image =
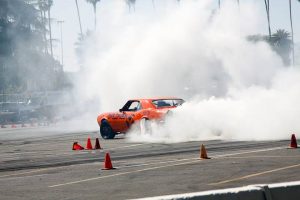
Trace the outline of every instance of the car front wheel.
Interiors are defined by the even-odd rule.
[[[109,124],[105,119],[101,124],[100,128],[100,132],[103,139],[112,139],[114,138],[116,134],[115,133]]]

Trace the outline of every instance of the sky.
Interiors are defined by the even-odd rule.
[[[54,56],[59,60],[61,60],[60,37],[60,27],[57,22],[59,19],[64,21],[62,28],[63,35],[64,59],[64,71],[77,71],[79,68],[75,53],[75,44],[78,38],[79,31],[79,26],[76,7],[75,0],[54,0],[54,4],[51,11],[52,18],[53,38],[58,40],[54,44]],[[290,31],[289,11],[288,0],[270,0],[270,7],[271,27],[272,31],[279,29],[283,29]],[[136,13],[144,13],[155,16],[159,12],[165,12],[171,1],[176,1],[174,0],[155,0],[155,10],[152,4],[152,0],[137,0],[136,5],[135,12],[131,12],[132,16]],[[92,5],[87,3],[86,0],[78,0],[82,24],[83,32],[94,29],[94,14]],[[297,19],[300,19],[300,4],[296,0],[292,0],[293,8],[294,39],[296,43],[300,43],[300,30],[299,21],[297,24]],[[101,0],[101,2],[97,4],[97,9],[98,29],[101,29],[101,23],[105,20],[111,20],[106,18],[105,12],[110,8],[109,6],[110,0]],[[261,18],[260,31],[258,34],[267,34],[267,21],[265,16]],[[264,1],[262,0],[240,0],[241,5],[242,3],[248,1],[255,1],[261,13],[265,12]],[[212,10],[218,8],[217,0],[207,0],[210,1],[216,1],[215,5],[213,4]]]

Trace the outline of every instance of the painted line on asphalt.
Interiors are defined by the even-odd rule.
[[[282,157],[287,158],[299,158],[299,156],[245,156],[243,157],[239,156],[241,157],[235,156],[231,156],[230,158],[238,159],[249,158],[284,158]]]
[[[47,186],[51,188],[63,186],[70,185],[78,183],[86,182],[96,180],[112,177],[119,176],[123,175],[136,173],[141,172],[157,169],[165,168],[168,167],[184,165],[199,162],[203,161],[199,159],[199,160],[189,162],[179,163],[171,165],[167,165],[155,167],[142,169],[134,171],[126,172],[115,174],[104,176],[98,177],[87,179],[85,179],[77,181],[69,182],[55,185]]]
[[[282,149],[286,148],[285,145],[284,147],[280,147],[264,149],[257,150],[251,151],[243,151],[235,153],[228,154],[214,155],[212,158],[212,159],[228,157],[228,156],[245,154],[252,153],[269,151]],[[26,172],[9,174],[7,175],[0,176],[0,178],[12,176],[24,175],[25,174],[36,173],[42,171],[50,170],[67,167],[71,167],[69,166],[60,166],[58,167],[51,167],[34,170]],[[150,164],[146,164],[134,165],[134,167],[149,166],[149,165],[162,164],[170,163],[172,161],[167,161],[165,162],[155,162]],[[200,159],[198,158],[188,158],[184,159],[178,159],[174,161],[181,162],[187,160],[191,160]],[[131,166],[118,166],[121,167],[125,167],[123,168],[129,167],[133,167]],[[82,165],[87,165],[85,164],[79,164]],[[81,160],[77,160],[75,161],[79,161]],[[49,164],[51,164],[50,162]]]
[[[4,175],[0,176],[0,178],[2,178],[14,176],[23,175],[28,174],[35,173],[43,171],[50,170],[50,168],[46,168],[44,169],[32,170],[32,171],[17,173]],[[62,168],[60,167],[55,167],[58,168]]]
[[[248,175],[232,179],[225,180],[220,182],[215,183],[211,183],[207,185],[219,185],[223,184],[237,181],[246,179],[258,176],[267,174],[275,172],[284,170],[293,168],[300,167],[300,164],[295,164],[297,165],[292,165],[284,167],[278,168],[271,170],[261,172]]]
[[[169,167],[184,165],[195,163],[202,161],[204,160],[197,158],[191,158],[187,159],[177,160],[180,162],[184,160],[193,160],[189,162],[188,162],[178,163],[170,165],[166,165],[149,168],[142,169],[138,170],[120,173],[110,175],[106,176],[96,177],[94,178],[84,179],[76,181],[63,183],[49,186],[47,186],[51,188],[58,187],[75,184],[79,183],[92,181],[102,179],[119,176],[124,175],[141,172],[158,169]],[[220,156],[215,156],[213,159],[231,156],[232,155],[238,155],[252,153],[269,151],[282,149],[286,147],[275,147],[277,148],[259,149],[261,150],[247,151],[241,152],[228,154],[218,155]]]
[[[286,149],[286,146],[280,146],[282,147],[278,147],[263,149],[256,150],[246,151],[240,151],[236,153],[232,153],[226,154],[216,155],[212,154],[213,156],[213,158],[227,157],[232,156],[244,154],[255,153],[261,152],[272,151],[277,150]]]
[[[118,149],[128,148],[133,147],[145,145],[147,144],[136,144],[132,145],[124,146],[112,148],[107,149],[107,151]],[[103,150],[105,150],[104,148]]]

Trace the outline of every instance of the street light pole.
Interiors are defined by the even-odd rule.
[[[63,72],[64,59],[63,44],[63,35],[62,26],[64,22],[63,20],[58,20],[57,23],[59,24],[60,28],[60,37],[61,51],[61,60],[62,70]]]

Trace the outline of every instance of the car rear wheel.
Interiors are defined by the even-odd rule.
[[[100,128],[100,132],[103,139],[112,139],[114,138],[116,134],[113,130],[109,124],[105,119],[104,121],[102,121]]]
[[[140,123],[140,132],[142,135],[145,134],[151,134],[151,124],[149,120],[145,118],[143,118],[141,119],[139,125]]]

